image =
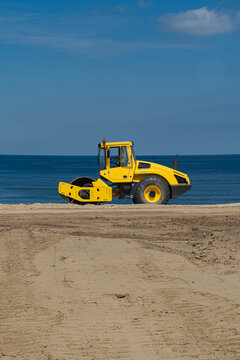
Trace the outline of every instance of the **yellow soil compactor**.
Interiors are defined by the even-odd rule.
[[[112,197],[122,199],[132,199],[133,203],[138,204],[167,204],[168,200],[177,198],[191,188],[191,184],[187,175],[177,170],[177,156],[174,158],[173,169],[159,164],[143,161],[136,160],[133,147],[134,143],[132,141],[120,142],[106,142],[104,138],[102,143],[98,144],[99,151],[98,155],[100,174],[100,178],[95,180],[89,177],[80,177],[73,180],[71,184],[62,182],[59,183],[59,194],[68,202],[82,204],[90,203],[95,204],[112,201]]]

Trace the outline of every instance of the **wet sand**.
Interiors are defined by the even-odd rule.
[[[128,205],[80,206],[68,204],[23,204],[19,205],[0,205],[0,267],[1,271],[0,300],[0,359],[41,360],[96,360],[119,359],[155,360],[163,359],[240,360],[240,204],[201,206],[160,206]]]

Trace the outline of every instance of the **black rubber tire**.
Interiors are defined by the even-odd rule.
[[[162,179],[158,177],[154,176],[150,176],[150,177],[143,178],[136,186],[135,188],[133,202],[137,204],[150,204],[154,205],[163,204],[167,204],[170,197],[170,190],[168,184]],[[144,193],[145,189],[150,186],[153,185],[159,188],[161,192],[161,195],[159,200],[155,202],[151,202],[146,199],[144,195]]]
[[[91,183],[95,180],[89,177],[79,177],[75,179],[70,183],[73,185],[79,186],[80,187],[84,187],[84,186],[88,187],[89,186],[85,186],[91,184],[93,184]],[[92,185],[90,185],[91,188]]]
[[[136,198],[134,198],[136,197],[132,198],[132,200],[134,204],[138,204],[138,202]]]

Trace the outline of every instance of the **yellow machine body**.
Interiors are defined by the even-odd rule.
[[[114,142],[102,144],[99,144],[100,147],[104,149],[108,153],[113,148],[120,148],[120,162],[119,166],[111,167],[110,161],[111,161],[110,156],[106,156],[106,168],[100,171],[100,176],[105,179],[113,183],[120,183],[138,182],[145,177],[151,175],[158,176],[164,179],[170,185],[178,185],[178,181],[174,175],[178,175],[186,179],[186,184],[190,184],[190,181],[187,175],[183,173],[162,165],[150,162],[136,160],[133,150],[133,142],[127,141],[129,142]],[[123,148],[126,148],[128,158],[124,165],[122,159],[122,154]]]
[[[177,169],[150,162],[137,160],[134,153],[132,141],[120,142],[103,142],[98,145],[99,151],[99,159],[100,175],[101,179],[94,180],[89,178],[79,178],[74,180],[71,184],[59,182],[59,193],[67,199],[73,200],[78,203],[97,203],[111,201],[112,197],[127,198],[133,199],[134,203],[167,203],[169,198],[176,198],[191,188],[190,181],[186,174],[178,171]],[[102,179],[110,183],[108,186]],[[87,179],[85,183],[80,179]]]

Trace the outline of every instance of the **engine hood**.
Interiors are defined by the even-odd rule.
[[[164,179],[171,185],[176,185],[180,183],[190,184],[189,178],[188,178],[187,174],[180,172],[169,167],[164,166],[159,164],[138,160],[137,159],[135,169],[134,180],[138,181],[139,180],[147,175],[159,176]],[[182,177],[182,182],[181,180]]]

